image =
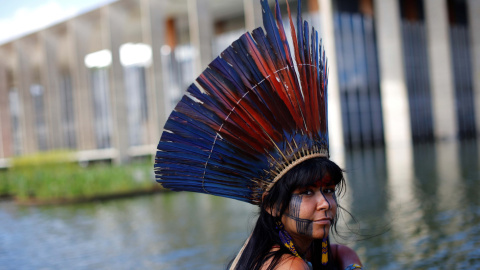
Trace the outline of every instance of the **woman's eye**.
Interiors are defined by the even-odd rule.
[[[314,193],[313,192],[312,190],[305,190],[302,194],[306,195],[310,195]]]
[[[321,191],[325,194],[330,194],[335,193],[335,188],[326,188]]]

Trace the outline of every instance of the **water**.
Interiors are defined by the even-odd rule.
[[[187,193],[169,193],[104,202],[76,205],[45,207],[19,207],[10,202],[0,204],[0,269],[214,269],[221,268],[240,246],[239,240],[247,237],[248,222],[255,208],[247,204],[206,195]]]
[[[17,206],[12,202],[0,202],[0,269],[223,269],[228,261],[233,257],[248,236],[256,216],[256,207],[244,203],[212,196],[189,193],[167,193],[150,196],[74,205],[34,207]],[[460,144],[443,144],[416,146],[412,154],[413,159],[396,163],[387,161],[390,156],[382,149],[352,152],[347,154],[344,166],[347,171],[348,190],[341,202],[358,220],[357,224],[349,223],[358,234],[347,231],[348,240],[336,239],[354,248],[369,269],[480,269],[480,185],[478,147],[474,141]],[[350,222],[348,215],[344,215],[346,221]]]
[[[413,159],[402,164],[395,164],[390,167],[385,152],[381,149],[364,152],[357,152],[347,156],[347,164],[350,196],[351,200],[347,206],[359,221],[361,231],[367,235],[381,234],[368,240],[355,242],[351,244],[370,269],[480,269],[480,182],[478,148],[476,142],[465,142],[461,144],[450,143],[416,146],[413,151]],[[392,175],[389,170],[394,172],[399,175]],[[409,170],[402,170],[405,166]]]

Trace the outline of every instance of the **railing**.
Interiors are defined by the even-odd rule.
[[[105,160],[110,161],[115,160],[119,154],[117,149],[111,148],[107,148],[105,149],[99,149],[85,150],[76,152],[73,156],[72,162],[86,163]],[[127,153],[130,158],[139,157],[144,157],[151,156],[155,155],[156,145],[142,145],[138,146],[133,146],[128,148]],[[0,159],[0,169],[8,169],[11,165],[11,158],[6,158],[4,159]]]

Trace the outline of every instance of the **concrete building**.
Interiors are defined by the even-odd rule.
[[[79,160],[111,159],[118,163],[126,162],[133,157],[154,154],[165,120],[187,87],[209,62],[242,33],[261,26],[261,10],[258,0],[120,0],[47,28],[0,45],[0,166],[5,166],[11,157],[58,149],[71,149],[78,152]],[[332,153],[340,155],[347,148],[366,147],[384,145],[388,148],[402,147],[408,150],[415,142],[476,137],[480,126],[480,71],[480,1],[472,0],[303,0],[305,17],[313,23],[323,38],[330,67],[329,88],[329,116]],[[290,2],[295,11],[295,1]]]

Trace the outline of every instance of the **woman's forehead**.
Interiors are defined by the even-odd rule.
[[[323,177],[315,180],[306,186],[307,187],[322,187],[327,186],[336,185],[335,181],[332,178],[329,173],[326,173]]]

